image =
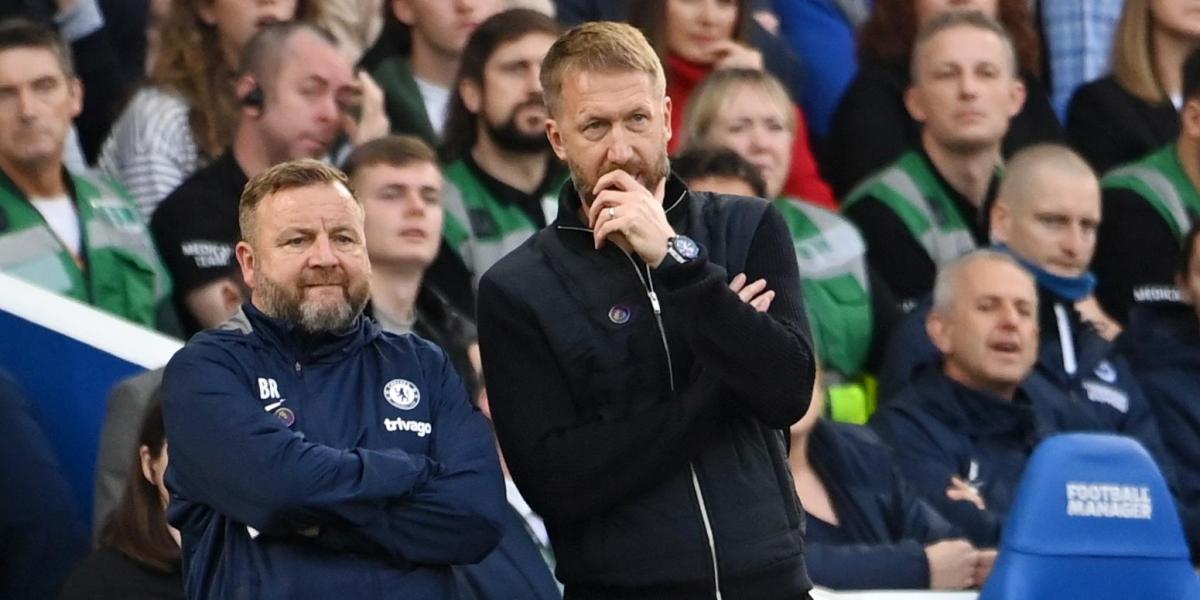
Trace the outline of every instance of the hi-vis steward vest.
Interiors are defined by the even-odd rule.
[[[941,184],[930,163],[918,152],[911,150],[890,166],[873,175],[852,191],[843,202],[843,210],[866,197],[875,197],[896,214],[911,234],[923,247],[935,265],[939,267],[976,248],[968,223],[963,221],[948,192]]]
[[[57,293],[65,295],[145,326],[154,327],[157,306],[170,294],[169,279],[159,259],[144,221],[135,205],[120,190],[97,178],[71,174],[75,205],[79,218],[86,274],[78,265],[70,252],[46,222],[41,214],[7,176],[0,172],[0,271]]]
[[[874,411],[876,403],[875,379],[863,370],[872,344],[874,331],[873,312],[865,257],[866,247],[861,235],[851,222],[835,213],[803,201],[790,198],[779,198],[774,203],[783,216],[792,236],[806,307],[818,354],[822,362],[829,416],[838,421],[864,424]]]
[[[774,201],[787,223],[792,236],[807,310],[817,344],[817,351],[826,369],[840,373],[843,379],[856,377],[861,371],[870,349],[873,329],[872,307],[865,258],[865,243],[854,225],[841,216],[806,202],[789,198],[781,198]]]
[[[463,161],[456,161],[444,167],[443,172],[450,185],[444,195],[445,221],[443,230],[446,241],[459,254],[470,271],[476,284],[489,268],[535,233],[539,228],[519,206],[500,202]],[[558,191],[566,179],[565,175],[551,186],[541,202],[546,223],[550,223],[556,218],[558,209]]]
[[[1200,195],[1186,175],[1179,161],[1176,145],[1172,143],[1132,163],[1115,168],[1102,178],[1101,184],[1103,189],[1126,189],[1134,192],[1146,199],[1168,224],[1180,242],[1191,228],[1200,212]]]

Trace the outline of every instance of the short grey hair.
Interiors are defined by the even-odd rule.
[[[934,282],[932,312],[943,315],[949,314],[952,310],[958,295],[958,290],[962,275],[966,268],[980,261],[992,261],[1009,264],[1025,275],[1036,288],[1036,283],[1032,274],[1011,255],[995,249],[985,248],[971,251],[942,266],[938,272]]]

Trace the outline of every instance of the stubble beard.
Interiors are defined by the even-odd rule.
[[[639,160],[624,164],[605,163],[595,178],[589,178],[581,166],[568,157],[566,162],[568,166],[572,183],[585,207],[590,207],[596,197],[593,190],[598,179],[604,175],[617,170],[623,170],[630,175],[653,194],[659,183],[669,174],[669,160],[664,148],[649,168]]]

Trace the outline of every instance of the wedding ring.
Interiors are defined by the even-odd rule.
[[[611,219],[615,218],[615,209],[614,207],[610,207],[607,209],[608,217]]]

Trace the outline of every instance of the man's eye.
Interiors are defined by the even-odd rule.
[[[33,85],[34,91],[41,93],[46,93],[55,90],[58,86],[58,81],[51,78],[46,78],[36,81]]]

